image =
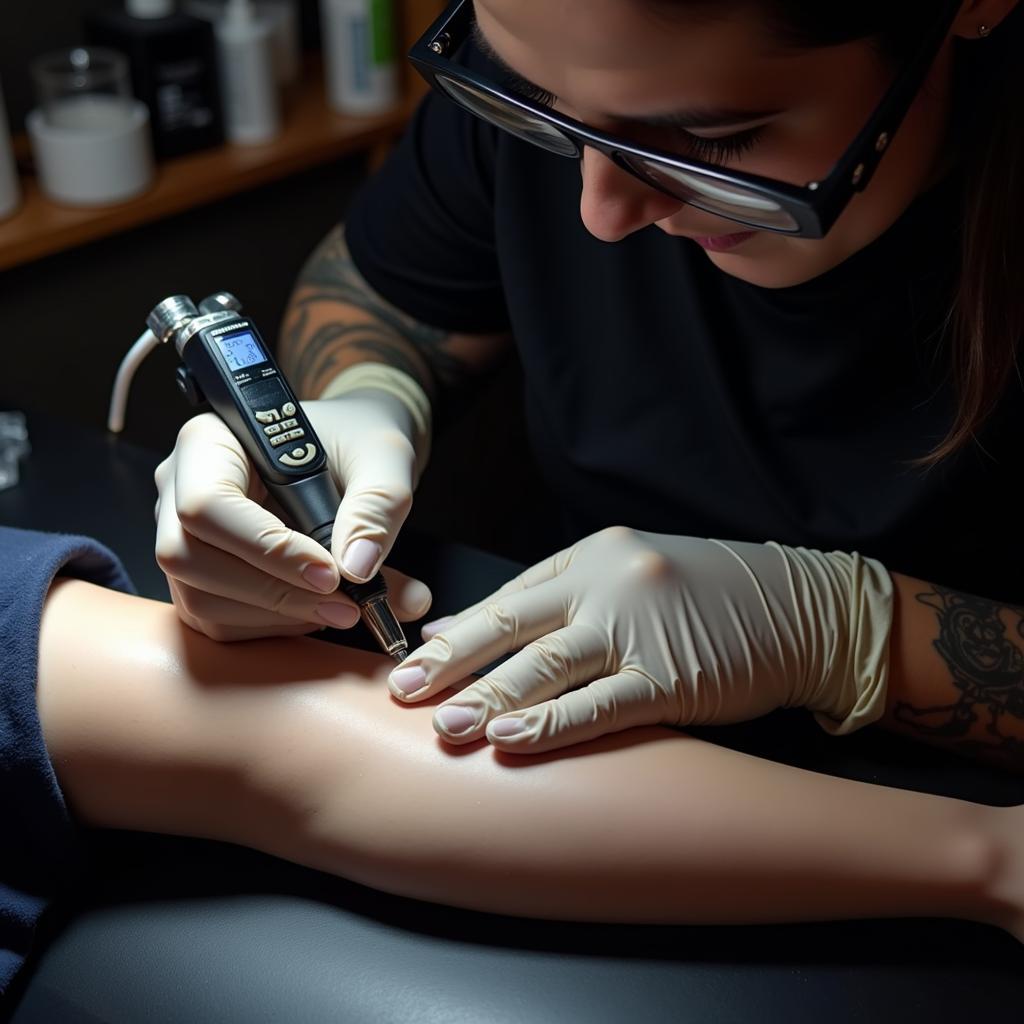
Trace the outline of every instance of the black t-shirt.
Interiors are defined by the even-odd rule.
[[[1024,425],[1024,396],[1016,380],[976,444],[928,471],[907,466],[945,436],[955,411],[946,350],[938,338],[959,266],[960,178],[952,176],[920,197],[888,232],[836,268],[807,283],[783,289],[762,289],[720,272],[697,245],[649,226],[612,245],[593,238],[579,220],[580,173],[577,161],[544,152],[474,118],[441,96],[431,95],[421,105],[400,147],[357,197],[347,219],[346,234],[354,262],[369,283],[395,306],[425,323],[460,332],[513,331],[524,372],[527,427],[537,459],[563,509],[573,539],[615,523],[651,531],[860,551],[901,572],[998,600],[1024,602],[1017,482]],[[501,75],[469,47],[462,59],[492,75]]]

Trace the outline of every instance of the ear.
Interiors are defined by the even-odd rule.
[[[996,30],[1002,21],[1017,6],[1018,0],[965,0],[952,26],[953,34],[966,39],[974,39],[983,38]]]

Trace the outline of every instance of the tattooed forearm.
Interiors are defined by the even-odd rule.
[[[946,667],[948,679],[940,689],[937,685],[928,692],[935,701],[897,700],[892,709],[893,721],[917,735],[952,747],[962,752],[1024,771],[1024,609],[935,586],[930,591],[914,594],[917,602],[934,611],[937,636],[932,628],[932,646]]]
[[[351,364],[368,360],[385,362],[413,376],[432,398],[439,387],[455,385],[487,366],[503,340],[497,336],[475,338],[455,334],[419,323],[386,302],[370,288],[353,264],[344,239],[343,228],[339,225],[318,246],[301,272],[286,313],[278,349],[281,362],[303,397],[318,395],[334,376]]]
[[[300,392],[304,395],[316,394],[345,367],[366,358],[368,354],[405,372],[420,382],[428,394],[432,394],[435,384],[425,363],[385,326],[374,323],[347,323],[335,321],[325,322],[316,327],[311,327],[308,307],[301,303],[296,305],[282,336],[282,358],[291,368],[288,376],[299,383]],[[286,359],[283,348],[287,338],[296,342]]]

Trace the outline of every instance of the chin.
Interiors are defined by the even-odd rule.
[[[753,285],[770,289],[791,287],[805,283],[828,272],[848,258],[850,253],[833,251],[820,240],[789,238],[779,235],[763,235],[758,239],[751,240],[762,243],[731,252],[704,252],[705,257],[724,273]]]

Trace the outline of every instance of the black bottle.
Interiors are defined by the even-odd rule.
[[[86,17],[86,32],[89,42],[120,51],[128,57],[134,95],[149,107],[154,151],[157,159],[176,156],[224,143],[224,131],[218,81],[215,40],[211,24],[205,20],[174,12],[174,0],[127,0],[125,11],[95,11]]]

